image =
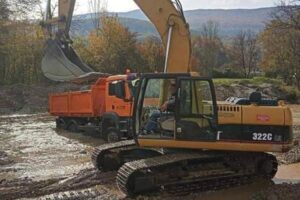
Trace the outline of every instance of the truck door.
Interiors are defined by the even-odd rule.
[[[114,112],[118,114],[118,116],[123,117],[127,117],[131,115],[131,108],[130,93],[128,87],[126,89],[126,85],[124,80],[120,80],[116,81],[113,81],[108,83],[108,88],[106,102],[107,107],[106,111],[109,112]]]

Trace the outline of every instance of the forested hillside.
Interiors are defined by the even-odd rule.
[[[215,10],[213,9],[209,10],[205,10],[201,9],[195,10],[185,11],[185,15],[188,22],[192,31],[195,35],[199,35],[201,31],[203,23],[209,21],[213,21],[219,24],[221,30],[220,35],[222,37],[231,37],[235,35],[241,31],[249,29],[256,33],[260,32],[265,26],[265,24],[271,20],[271,14],[276,11],[276,7],[271,8],[249,9]],[[112,15],[116,15],[120,18],[120,22],[125,26],[128,27],[130,31],[137,32],[141,38],[150,35],[157,35],[156,31],[152,24],[148,21],[147,17],[143,14],[141,10],[135,10],[133,11],[117,13],[108,13]],[[73,23],[73,27],[76,28],[74,33],[82,35],[87,35],[90,30],[92,30],[92,15],[90,14],[75,16]]]

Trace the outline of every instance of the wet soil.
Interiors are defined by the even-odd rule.
[[[94,147],[105,143],[102,139],[98,137],[97,133],[71,133],[67,131],[62,131],[55,128],[54,118],[46,114],[36,114],[32,115],[14,115],[0,116],[0,199],[35,199],[122,199],[127,198],[120,192],[115,184],[115,173],[109,173],[99,172],[94,169],[90,161],[90,156]],[[177,197],[162,191],[162,192],[149,195],[136,197],[136,199],[300,199],[300,165],[299,160],[300,145],[293,148],[290,152],[276,155],[281,163],[279,170],[273,182],[266,183],[262,181],[257,181],[251,185],[241,186],[215,192],[209,192],[195,193],[184,196]],[[294,112],[295,124],[294,130],[297,140],[300,140],[300,106],[291,106]]]
[[[90,161],[90,154],[94,147],[102,144],[105,142],[97,136],[97,133],[80,133],[78,134],[55,129],[54,118],[46,114],[36,114],[34,115],[20,115],[0,116],[0,199],[7,199],[30,198],[52,194],[59,194],[59,192],[88,189],[100,184],[102,188],[90,192],[101,196],[101,192],[107,194],[108,189],[105,189],[106,184],[108,188],[114,185],[115,173],[102,173],[94,169]],[[112,190],[110,190],[110,197],[117,197]],[[115,190],[118,195],[117,188]]]
[[[66,92],[68,91],[79,90],[84,87],[86,89],[86,85],[79,85],[68,83],[50,83],[52,84],[38,85],[32,85],[16,84],[12,85],[0,86],[0,114],[22,113],[23,114],[28,113],[47,112],[48,104],[48,95],[54,93]]]

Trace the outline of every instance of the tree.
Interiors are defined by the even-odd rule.
[[[224,50],[223,44],[219,36],[219,25],[213,21],[209,21],[202,26],[201,35],[194,38],[192,42],[193,53],[192,64],[192,68],[200,71],[202,75],[212,76],[213,69],[218,69],[226,62],[226,58]]]
[[[209,20],[209,21],[203,24],[202,25],[201,36],[206,39],[213,40],[218,40],[219,38],[219,24],[216,22]]]
[[[105,16],[101,16],[101,28],[91,33],[88,38],[88,42],[87,49],[89,57],[90,58],[84,59],[88,64],[92,66],[96,69],[101,72],[114,73],[124,73],[127,68],[130,68],[134,70],[137,70],[138,65],[137,61],[139,56],[136,47],[137,42],[135,34],[131,32],[121,24],[116,16],[112,16],[112,17],[104,15]]]
[[[251,75],[256,69],[257,71],[257,67],[259,60],[260,51],[257,43],[257,39],[256,34],[255,34],[249,30],[248,31],[244,31],[242,30],[235,38],[234,36],[233,42],[229,50],[230,54],[231,61],[231,65],[237,70],[241,70],[244,77],[249,79]]]
[[[9,16],[10,12],[9,7],[7,0],[0,0],[0,21],[5,20],[7,20]]]
[[[291,4],[289,4],[285,1],[282,0],[277,8],[278,9],[274,12],[272,14],[273,21],[276,21],[276,27],[282,29],[291,29],[300,30],[300,4],[299,6],[300,0],[293,0],[288,2]]]
[[[40,4],[41,0],[9,0],[8,3],[9,8],[10,12],[10,17],[12,18],[21,19],[26,18],[29,13],[33,11],[36,7],[36,6]]]
[[[146,39],[139,43],[139,45],[137,46],[139,54],[141,57],[141,66],[143,66],[144,67],[138,71],[143,72],[153,72],[158,71],[156,72],[161,72],[164,70],[164,66],[165,56],[164,49],[161,42],[159,38],[155,37],[147,37]]]
[[[300,89],[300,10],[299,6],[295,4],[287,5],[283,3],[278,7],[277,12],[272,15],[273,17],[271,21],[267,24],[265,30],[261,33],[260,40],[263,45],[263,56],[261,64],[263,68],[267,75],[274,77],[279,77],[283,78],[286,83],[290,85],[294,84]],[[294,3],[299,3],[299,1],[294,1]]]
[[[1,47],[4,53],[4,58],[0,64],[0,79],[3,84],[8,84],[21,83],[30,84],[40,82],[43,78],[40,65],[41,64],[43,48],[44,44],[44,37],[43,32],[39,26],[32,24],[24,22],[14,22],[9,25],[7,37],[5,38],[6,42]],[[30,51],[27,50],[30,49]]]
[[[90,13],[92,22],[93,24],[94,30],[98,30],[100,27],[100,21],[101,13],[105,13],[107,8],[107,1],[105,0],[88,0]]]

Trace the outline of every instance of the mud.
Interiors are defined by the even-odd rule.
[[[276,182],[280,182],[278,181],[282,180],[282,182],[289,180],[287,181],[292,182],[300,182],[300,163],[293,163],[295,164],[285,165],[281,165],[280,164],[279,169],[276,175]]]
[[[87,189],[91,188],[98,185],[102,185],[102,186],[114,184],[114,179],[115,173],[103,173],[99,172],[94,169],[86,169],[74,174],[68,178],[65,177],[52,179],[48,179],[39,181],[35,181],[31,179],[27,178],[10,180],[2,180],[0,184],[0,199],[7,199],[28,198],[39,197],[45,195],[51,194],[55,195],[67,191],[73,191]],[[112,197],[117,195],[111,192]],[[97,194],[101,195],[99,192]],[[92,194],[92,192],[89,193]]]
[[[68,83],[49,83],[47,84],[41,84],[36,86],[32,85],[31,86],[22,84],[17,84],[4,86],[0,86],[0,114],[9,114],[16,113],[23,114],[28,113],[47,112],[48,102],[48,95],[52,93],[56,93],[76,90],[80,90],[84,86]]]
[[[102,139],[98,137],[97,133],[72,133],[65,131],[60,131],[55,128],[54,118],[45,114],[35,114],[33,115],[14,115],[0,116],[0,199],[101,199],[129,199],[119,192],[114,179],[116,173],[105,173],[96,171],[92,166],[90,159],[90,155],[94,147],[104,143]],[[300,199],[300,172],[299,153],[300,145],[294,147],[291,151],[284,154],[278,154],[277,156],[281,163],[279,170],[273,182],[266,183],[259,181],[249,185],[236,187],[225,190],[214,192],[203,192],[195,193],[184,196],[177,197],[163,191],[145,196],[136,197],[136,199]],[[294,130],[297,139],[300,139],[300,120],[296,118]],[[298,105],[295,109],[296,117],[300,110]]]
[[[0,199],[7,199],[30,198],[48,195],[51,194],[60,196],[59,192],[71,191],[75,191],[75,199],[81,195],[75,190],[81,190],[88,189],[81,194],[86,194],[89,189],[101,184],[102,187],[114,185],[114,180],[115,174],[111,173],[102,173],[95,170],[90,161],[90,153],[94,147],[105,143],[94,133],[84,133],[76,134],[65,131],[57,130],[55,127],[54,118],[44,114],[37,114],[33,115],[20,115],[0,116]],[[108,189],[102,189],[96,192],[90,192],[97,196],[106,191],[104,194],[108,194]],[[117,197],[112,191],[111,197]],[[119,190],[115,189],[116,193]]]
[[[9,159],[8,154],[2,151],[0,151],[0,166],[3,165],[7,165],[12,163],[13,161]]]

